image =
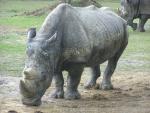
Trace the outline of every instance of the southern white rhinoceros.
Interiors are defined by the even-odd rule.
[[[146,22],[150,17],[150,0],[121,0],[121,7],[119,12],[120,12],[121,17],[122,17],[127,20],[128,25],[129,25],[134,29],[132,30],[136,30],[137,28],[137,24],[132,22],[134,21],[133,20],[137,18],[139,18],[139,26],[138,30],[141,32],[144,32],[145,31],[144,26]]]
[[[55,79],[55,83],[56,87],[55,91],[52,95],[52,97],[56,98],[77,99],[81,97],[78,91],[78,87],[83,69],[85,66],[94,67],[108,60],[108,64],[106,68],[101,86],[104,89],[108,89],[112,88],[111,77],[116,67],[119,58],[123,52],[127,45],[128,41],[128,35],[126,27],[126,22],[121,18],[111,11],[97,8],[92,6],[93,7],[78,8],[80,7],[73,7],[67,4],[60,4],[48,15],[39,31],[36,34],[36,30],[32,28],[28,31],[27,54],[27,59],[23,73],[23,80],[20,81],[20,91],[22,98],[23,104],[30,105],[40,105],[41,101],[41,98],[44,94],[46,90],[50,85],[53,77]],[[64,81],[62,73],[63,69],[64,70],[68,71],[67,85],[67,89],[64,96]]]

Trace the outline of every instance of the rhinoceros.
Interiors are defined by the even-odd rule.
[[[108,60],[108,64],[106,68],[101,86],[104,89],[108,89],[112,88],[111,77],[116,67],[119,58],[123,52],[127,45],[128,41],[128,34],[126,24],[124,20],[113,12],[107,10],[105,11],[98,8],[88,7],[74,7],[70,5],[66,4],[60,4],[47,16],[43,24],[37,33],[35,28],[29,29],[28,33],[27,50],[26,49],[27,58],[23,72],[23,77],[20,81],[20,90],[22,103],[26,105],[37,106],[41,104],[41,98],[44,94],[46,90],[51,84],[53,78],[54,77],[56,90],[52,94],[52,98],[61,98],[65,97],[65,99],[76,99],[80,98],[80,94],[77,89],[79,84],[84,67],[90,67],[94,70],[99,72],[98,65]],[[62,71],[68,71],[67,86],[65,93],[64,92],[64,81]]]
[[[150,17],[150,0],[121,0],[121,7],[119,11],[121,16],[122,17],[127,20],[128,25],[132,27],[134,31],[135,30],[137,29],[137,23],[133,23],[133,20],[137,18],[139,18],[139,25],[138,30],[141,32],[145,32],[144,26],[147,21]]]

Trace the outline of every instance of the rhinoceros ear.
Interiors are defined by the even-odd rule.
[[[47,43],[51,43],[56,41],[57,39],[57,32],[55,32],[47,41]]]
[[[28,30],[28,39],[31,39],[35,37],[36,35],[36,28],[31,28],[29,29]]]

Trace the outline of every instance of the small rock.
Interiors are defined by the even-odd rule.
[[[93,99],[98,100],[106,100],[108,99],[104,96],[100,94],[94,94],[92,97]]]
[[[42,113],[44,112],[38,111],[33,112],[36,113]]]
[[[18,112],[14,110],[10,110],[10,111],[7,112],[9,113],[18,113]]]

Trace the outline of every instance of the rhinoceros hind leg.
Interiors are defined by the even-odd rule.
[[[109,90],[113,89],[113,86],[111,82],[111,77],[116,67],[117,63],[117,61],[112,58],[112,59],[109,60],[106,68],[104,74],[102,82],[100,87],[101,87],[102,90]]]
[[[104,73],[103,79],[100,88],[101,86],[101,89],[105,90],[109,90],[113,89],[113,86],[111,82],[111,77],[114,72],[117,65],[117,63],[121,55],[126,47],[127,43],[127,42],[124,41],[124,43],[121,47],[119,51],[117,52],[115,56],[108,60],[108,63]]]
[[[53,98],[63,98],[64,96],[64,91],[63,91],[56,89],[51,95],[50,97]]]
[[[98,65],[91,67],[91,76],[90,81],[83,87],[86,89],[92,89],[90,88],[98,89],[96,82],[96,81],[98,78],[98,76],[99,78],[101,74],[99,65]]]
[[[144,26],[148,19],[148,17],[144,15],[141,15],[141,16],[139,20],[139,25],[138,30],[141,32],[145,32]]]
[[[73,67],[72,65],[68,71],[69,74],[67,78],[67,89],[65,93],[65,99],[69,99],[70,100],[75,99],[79,99],[80,97],[80,93],[78,92],[78,88],[77,90],[81,77],[81,75],[83,71],[83,66],[77,65],[73,65]]]

